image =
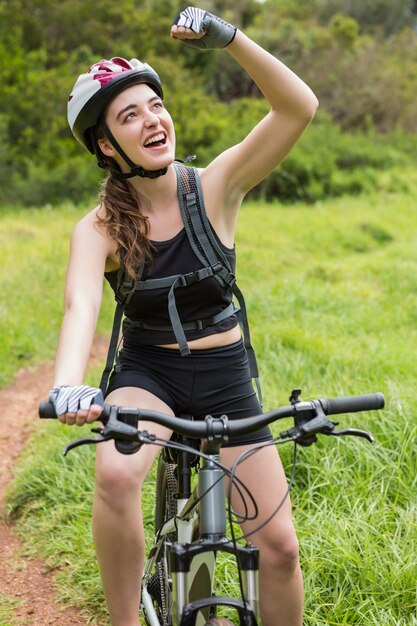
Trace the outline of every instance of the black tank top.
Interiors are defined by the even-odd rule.
[[[230,290],[223,288],[215,278],[211,277],[185,287],[176,288],[175,298],[177,309],[182,322],[191,322],[212,317],[228,306],[233,298]],[[193,272],[203,267],[191,247],[184,227],[179,233],[169,240],[158,242],[152,241],[152,260],[144,266],[142,280],[161,278]],[[146,291],[135,291],[125,309],[125,316],[133,322],[141,320],[156,325],[170,325],[168,310],[168,287]],[[123,340],[125,346],[169,344],[177,342],[173,331],[143,329],[133,325],[130,330],[128,325]],[[184,332],[188,341],[226,331],[236,326],[238,322],[235,314],[202,330],[191,330]],[[235,250],[223,245],[213,230],[216,240],[226,257],[234,274],[236,261]],[[117,278],[117,271],[105,273],[106,278],[114,290],[116,290]]]

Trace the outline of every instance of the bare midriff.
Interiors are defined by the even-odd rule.
[[[190,350],[209,349],[229,345],[240,340],[241,334],[239,324],[233,328],[224,332],[211,335],[190,341],[187,342]],[[178,349],[179,348],[178,344],[159,344],[159,347],[174,349]]]

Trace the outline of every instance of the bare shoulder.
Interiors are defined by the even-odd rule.
[[[117,248],[116,244],[106,231],[105,225],[99,220],[103,215],[103,207],[98,205],[77,222],[73,230],[71,245],[72,249],[78,251],[83,250],[83,255],[98,256],[105,259],[106,272],[118,268],[117,255]]]
[[[81,231],[95,229],[100,233],[104,234],[104,230],[100,223],[99,218],[103,216],[104,212],[102,205],[97,205],[97,206],[84,215],[76,224],[74,230],[78,232]]]
[[[75,225],[73,232],[73,237],[77,238],[92,237],[95,239],[102,239],[110,241],[104,225],[99,218],[103,216],[103,209],[101,205],[98,205],[81,218]]]

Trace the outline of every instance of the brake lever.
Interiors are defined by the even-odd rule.
[[[331,432],[322,432],[326,435],[339,436],[355,436],[363,438],[367,440],[372,443],[374,442],[374,438],[369,432],[360,430],[355,428],[348,428],[341,430],[334,430]]]
[[[321,417],[315,422],[314,426],[311,426],[311,422],[314,422],[314,419],[304,424],[298,424],[286,431],[280,434],[280,439],[287,440],[291,440],[300,445],[307,447],[317,442],[317,435],[319,434],[332,435],[337,424],[326,419],[324,423]]]
[[[305,423],[300,427],[295,427],[293,439],[296,443],[305,447],[311,446],[312,444],[317,442],[317,435],[322,434],[330,436],[330,435],[334,434],[337,423],[332,422],[329,420],[323,423],[322,419],[320,418],[313,427],[309,427],[305,428]],[[307,424],[310,425],[314,420]]]
[[[348,428],[340,430],[335,430],[339,423],[329,420],[325,414],[320,403],[315,402],[311,403],[304,403],[299,400],[299,394],[291,400],[297,411],[295,419],[295,427],[286,432],[286,436],[303,446],[309,446],[316,442],[318,433],[328,436],[355,436],[363,438],[372,443],[374,439],[372,435],[366,431],[361,430],[354,428]],[[305,421],[303,414],[304,411],[308,411],[308,405],[313,406],[316,414],[314,418]]]
[[[110,410],[110,414],[103,427],[96,428],[92,428],[91,432],[99,434],[96,438],[90,437],[82,438],[74,441],[67,445],[64,450],[63,455],[66,456],[68,452],[77,447],[88,444],[96,445],[103,442],[112,440],[116,441],[127,442],[137,441],[140,443],[150,443],[154,441],[155,436],[151,435],[146,431],[139,432],[136,428],[117,419],[117,407],[112,406]]]
[[[83,445],[90,444],[96,445],[103,442],[110,440],[112,438],[109,436],[105,436],[101,435],[95,438],[89,437],[79,439],[72,442],[65,447],[63,452],[63,456],[65,456],[73,449]],[[93,432],[99,432],[99,429],[94,429]]]

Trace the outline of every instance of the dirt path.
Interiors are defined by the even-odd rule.
[[[0,413],[2,421],[0,432],[0,620],[1,618],[2,595],[12,600],[16,600],[18,605],[14,612],[13,621],[19,626],[40,626],[49,625],[70,626],[75,625],[84,626],[88,623],[79,614],[75,608],[64,608],[54,600],[55,592],[54,573],[48,570],[44,563],[40,560],[29,559],[22,556],[20,543],[11,526],[5,523],[3,512],[5,493],[13,475],[13,467],[22,451],[29,436],[35,427],[39,402],[46,398],[52,381],[53,367],[51,363],[41,364],[37,369],[26,369],[21,371],[10,386],[0,391]],[[90,361],[102,360],[106,353],[107,343],[105,339],[98,338],[94,345]],[[8,625],[7,621],[0,621],[4,625]]]

